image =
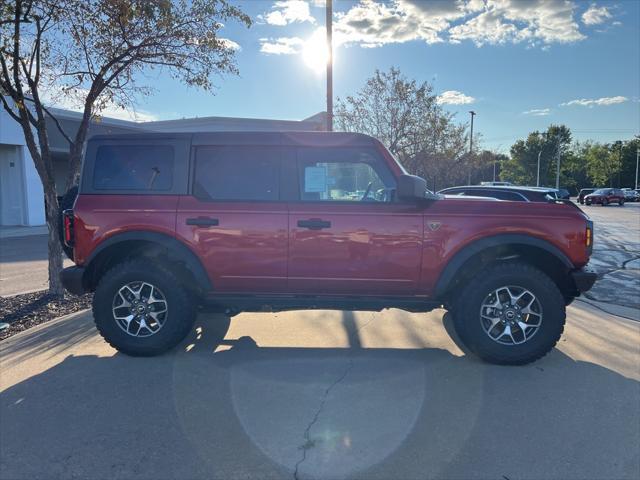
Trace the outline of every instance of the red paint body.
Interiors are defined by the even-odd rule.
[[[571,205],[455,199],[431,201],[418,204],[389,203],[237,202],[202,202],[190,196],[79,195],[75,205],[75,262],[82,267],[100,243],[117,234],[130,231],[152,231],[176,238],[194,252],[203,264],[216,292],[313,294],[431,296],[442,271],[455,254],[476,240],[502,233],[519,233],[547,241],[562,251],[578,269],[587,264],[589,257],[585,244],[585,216]],[[298,228],[297,221],[319,219],[331,221],[331,227],[317,231]],[[201,217],[217,217],[220,225],[205,228],[186,225],[186,218]]]

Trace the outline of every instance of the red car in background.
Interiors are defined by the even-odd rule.
[[[586,205],[599,204],[606,206],[612,203],[616,203],[620,206],[624,206],[625,198],[623,190],[612,188],[605,188],[603,189],[599,189],[594,192],[590,194],[585,196],[584,199]]]

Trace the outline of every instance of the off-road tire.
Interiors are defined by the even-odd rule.
[[[192,296],[171,271],[164,266],[146,259],[135,259],[118,264],[108,271],[99,281],[93,299],[93,316],[98,331],[110,345],[122,353],[132,356],[153,356],[161,354],[173,348],[184,339],[191,329],[196,318],[196,307]],[[116,323],[113,312],[113,300],[120,288],[129,283],[137,281],[147,282],[162,290],[167,304],[167,315],[161,329],[152,335],[142,338],[129,335]]]
[[[481,272],[462,287],[452,302],[453,325],[461,341],[474,353],[487,362],[502,365],[524,365],[540,359],[554,347],[562,335],[566,319],[565,300],[555,283],[543,272],[525,263],[511,262],[492,266]],[[524,343],[516,345],[503,345],[490,338],[483,328],[480,319],[480,310],[485,297],[501,286],[517,286],[527,289],[535,295],[542,307],[543,316],[541,325],[536,333]]]

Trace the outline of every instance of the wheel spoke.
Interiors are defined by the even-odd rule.
[[[486,331],[490,336],[491,332],[495,327],[497,325],[500,323],[500,317],[491,317],[484,315],[482,317],[490,321],[491,325],[487,328],[486,327]]]
[[[506,335],[508,335],[511,339],[514,344],[516,343],[514,338],[513,338],[511,330],[511,326],[508,324],[507,324],[501,334],[496,337],[495,336],[495,340],[499,340],[505,336]]]

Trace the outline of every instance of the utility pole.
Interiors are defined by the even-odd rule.
[[[468,185],[472,184],[471,183],[471,160],[473,148],[473,135],[474,117],[477,113],[474,111],[468,111],[471,115],[470,137],[469,158],[470,161],[468,177]]]
[[[326,69],[327,118],[327,131],[333,131],[333,72],[333,60],[332,37],[332,0],[326,0],[326,36],[328,53],[328,57]]]

